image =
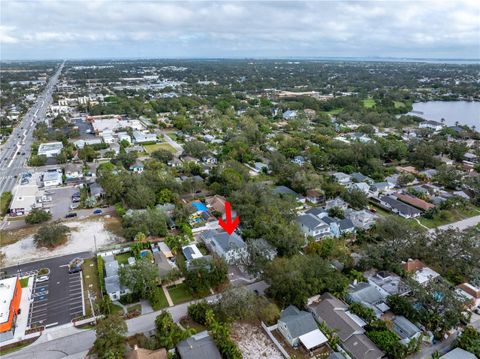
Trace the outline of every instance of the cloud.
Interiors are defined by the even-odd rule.
[[[0,40],[3,58],[68,57],[131,57],[138,56],[161,57],[234,57],[374,56],[480,58],[480,3],[474,0],[452,1],[220,1],[161,2],[143,1],[78,1],[40,0],[32,2],[13,1],[2,2],[2,16],[0,30]]]

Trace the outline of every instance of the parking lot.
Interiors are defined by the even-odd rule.
[[[36,324],[48,326],[62,325],[71,322],[71,320],[84,314],[84,304],[82,286],[82,278],[80,272],[71,274],[68,271],[68,264],[74,257],[81,257],[88,258],[91,254],[86,252],[27,264],[16,267],[6,268],[7,273],[24,275],[26,273],[32,273],[42,268],[47,268],[51,271],[46,281],[35,281],[32,294],[32,301],[29,314],[29,326]]]
[[[79,189],[74,187],[60,187],[56,188],[50,188],[46,189],[46,195],[52,197],[52,201],[44,204],[44,207],[48,208],[52,215],[52,219],[59,219],[64,218],[65,214],[69,212],[71,203],[72,203],[71,196],[75,193],[79,191]]]
[[[29,321],[29,326],[39,324],[49,326],[65,324],[71,321],[71,320],[84,314],[84,307],[81,277],[80,273],[69,274],[67,268],[63,274],[64,281],[58,281],[58,276],[53,280],[49,279],[47,282],[35,282],[32,296],[33,300],[31,307]]]

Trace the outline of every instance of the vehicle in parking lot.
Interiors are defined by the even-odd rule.
[[[49,280],[49,276],[43,275],[45,276],[41,276],[36,279],[36,282],[44,282]]]
[[[73,260],[69,262],[68,267],[69,273],[76,273],[81,271],[82,270],[81,267],[84,262],[83,258],[77,257],[73,259]]]
[[[102,214],[102,210],[101,209],[97,209],[93,211],[93,214],[98,214],[96,215],[101,214]]]
[[[72,218],[77,217],[77,213],[73,212],[71,213],[69,213],[65,215],[65,218]]]

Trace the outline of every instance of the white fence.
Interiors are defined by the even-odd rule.
[[[275,325],[268,327],[262,321],[261,324],[262,328],[264,329],[266,333],[285,358],[288,359],[290,358],[290,356],[285,350],[283,347],[274,336],[271,332],[272,331],[276,329],[277,329],[277,325]]]

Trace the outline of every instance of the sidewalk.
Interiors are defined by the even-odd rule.
[[[162,286],[162,289],[164,293],[166,298],[169,305],[169,307],[173,307],[174,305],[174,304],[171,298],[167,288],[164,286]]]

